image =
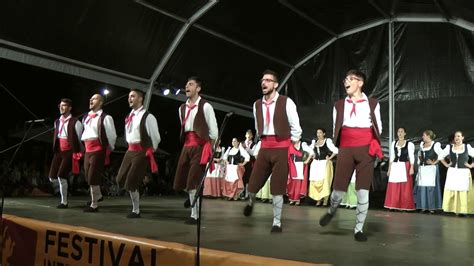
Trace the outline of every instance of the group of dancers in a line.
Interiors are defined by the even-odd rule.
[[[288,194],[292,202],[297,203],[302,189],[306,187],[304,183],[305,162],[313,159],[309,189],[309,195],[320,193],[322,202],[329,192],[327,177],[331,175],[331,157],[337,153],[337,161],[328,209],[319,222],[321,226],[327,225],[332,219],[345,194],[355,171],[355,188],[357,200],[354,238],[358,241],[367,241],[363,229],[369,206],[369,189],[372,182],[375,157],[383,158],[379,139],[382,129],[379,104],[377,100],[366,96],[362,91],[366,78],[365,74],[357,70],[348,71],[343,82],[348,97],[336,102],[333,110],[334,132],[333,147],[321,129],[320,138],[309,146],[301,143],[302,132],[296,105],[291,99],[278,93],[279,78],[275,71],[265,70],[260,81],[263,97],[256,100],[253,106],[256,132],[260,139],[258,151],[252,154],[255,158],[252,169],[249,173],[247,189],[248,199],[243,211],[245,216],[251,216],[258,192],[269,179],[273,210],[272,233],[279,233],[283,230],[281,219],[284,194]],[[80,160],[83,156],[85,176],[90,188],[91,200],[84,212],[98,212],[98,205],[101,200],[100,183],[110,152],[114,149],[116,136],[113,118],[102,110],[104,98],[96,93],[90,100],[90,112],[80,121],[71,115],[72,103],[70,99],[62,99],[59,105],[61,116],[56,120],[53,146],[54,155],[49,178],[58,178],[62,200],[58,208],[68,208],[66,175],[71,171],[78,172]],[[200,96],[202,81],[197,77],[189,77],[185,87],[185,92],[188,99],[178,110],[181,127],[180,136],[183,146],[177,166],[173,188],[177,191],[185,190],[190,195],[184,206],[189,207],[209,161],[219,133],[213,106]],[[128,103],[131,110],[125,119],[125,138],[129,146],[117,175],[117,182],[129,192],[133,208],[126,218],[140,218],[140,197],[138,188],[149,165],[152,172],[158,171],[153,155],[161,139],[156,118],[143,107],[144,92],[133,89],[129,92]],[[234,199],[236,191],[233,186],[243,188],[242,182],[230,182],[238,180],[251,156],[245,154],[246,142],[240,146],[236,139],[226,156],[229,183],[222,191]],[[414,191],[422,204],[427,204],[439,179],[426,177],[438,168],[428,167],[438,161],[429,151],[433,143],[426,141],[423,145],[423,168],[418,182],[425,188]],[[462,133],[461,144],[452,144],[449,163],[443,159],[441,161],[450,167],[452,179],[461,174],[468,176],[466,169],[473,167],[464,159],[472,155],[470,146],[462,145]],[[406,165],[403,160],[409,157],[403,147],[411,145],[398,141],[393,147],[398,150],[391,164],[391,176],[400,172],[400,165]],[[454,204],[460,204],[460,199],[468,197],[472,186],[470,179],[467,190],[454,181],[451,187]],[[199,200],[191,209],[190,217],[186,220],[186,224],[196,224],[199,218]],[[302,152],[306,150],[311,155],[305,159]],[[388,188],[395,194],[399,187]],[[214,163],[208,168],[215,171]],[[205,187],[212,189],[212,182]],[[393,180],[403,181],[400,176]]]

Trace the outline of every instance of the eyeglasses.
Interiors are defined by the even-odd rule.
[[[361,81],[362,80],[358,78],[353,76],[349,76],[351,77],[346,77],[343,81],[343,83],[347,82],[351,82],[353,80]]]
[[[268,83],[269,82],[277,82],[275,80],[269,79],[262,79],[261,78],[260,83],[264,82]]]

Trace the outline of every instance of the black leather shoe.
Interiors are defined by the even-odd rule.
[[[362,232],[361,231],[357,232],[354,236],[355,240],[360,242],[364,242],[368,240],[366,235]]]
[[[132,212],[125,217],[127,218],[131,218],[129,219],[136,218],[141,218],[141,215],[134,212]]]
[[[272,233],[281,233],[282,231],[281,225],[280,227],[275,225],[273,227],[272,225],[271,232]]]
[[[98,202],[102,202],[104,199],[103,195],[102,197],[98,199]],[[90,206],[92,202],[93,201],[87,201],[86,206]]]
[[[330,222],[334,215],[327,213],[321,217],[319,222],[320,226],[325,226]]]
[[[184,223],[186,224],[193,225],[197,224],[198,222],[198,220],[191,217],[189,217]]]
[[[251,216],[253,210],[253,206],[251,205],[246,205],[243,212],[244,216],[249,217],[247,216]]]
[[[60,209],[67,209],[68,208],[68,204],[64,204],[62,203],[56,206],[58,207],[55,208]]]
[[[94,212],[98,212],[98,206],[97,208],[93,208],[89,206],[89,207],[84,208],[83,211],[84,212],[92,213]]]
[[[191,207],[191,203],[189,198],[185,200],[187,201],[184,202],[184,208],[190,208]]]

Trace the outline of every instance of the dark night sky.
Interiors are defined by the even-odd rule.
[[[12,134],[21,132],[26,120],[36,119],[27,110],[6,91],[10,91],[15,97],[38,117],[52,119],[45,125],[52,127],[53,121],[58,115],[57,105],[62,97],[67,97],[73,99],[73,108],[72,113],[77,116],[88,111],[88,101],[92,94],[100,92],[106,85],[111,92],[107,99],[110,103],[103,107],[114,119],[118,137],[123,136],[124,118],[128,113],[129,109],[127,101],[128,89],[114,86],[61,73],[6,60],[0,58],[0,93],[2,116],[2,128],[0,135],[0,149],[3,150],[21,140],[17,138],[11,138]],[[172,154],[178,153],[180,148],[178,137],[179,131],[179,122],[177,112],[180,102],[162,97],[153,95],[149,110],[157,117],[162,139],[160,148]],[[231,139],[234,135],[243,139],[246,129],[254,127],[253,120],[233,115],[224,133],[222,143],[226,146],[230,145]],[[225,113],[216,110],[216,115],[219,127],[224,117]],[[39,132],[47,129],[44,125],[36,125],[34,131]]]

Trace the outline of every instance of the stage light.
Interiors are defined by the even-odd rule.
[[[104,88],[102,92],[103,95],[106,96],[111,92],[106,88]]]
[[[182,91],[181,90],[180,88],[174,88],[174,94],[176,95],[180,95],[178,94]]]
[[[166,96],[169,95],[170,91],[168,88],[162,88],[162,94]]]

